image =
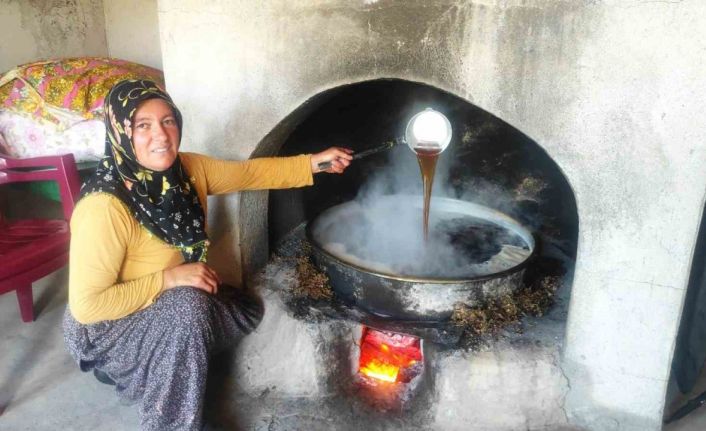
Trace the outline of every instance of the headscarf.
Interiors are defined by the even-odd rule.
[[[180,137],[182,129],[182,116],[168,94],[151,81],[141,80],[125,80],[115,85],[105,99],[105,120],[106,131],[105,154],[94,174],[82,187],[81,197],[100,192],[112,194],[123,202],[136,220],[152,234],[180,250],[186,262],[206,261],[208,239],[205,230],[205,218],[202,206],[178,155],[171,167],[164,171],[154,171],[141,166],[136,157],[132,140],[132,121],[139,104],[152,98],[161,98],[171,107],[177,123]],[[130,188],[126,187],[126,182],[131,184]]]

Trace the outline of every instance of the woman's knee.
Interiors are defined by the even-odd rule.
[[[212,306],[209,294],[196,288],[183,286],[170,289],[163,293],[159,300],[164,302],[161,304],[167,313],[170,324],[176,329],[182,326],[191,329],[194,327],[202,328],[208,324]]]

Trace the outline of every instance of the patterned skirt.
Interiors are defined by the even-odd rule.
[[[191,287],[180,287],[167,290],[149,307],[120,319],[84,325],[76,321],[67,308],[64,318],[64,337],[68,350],[84,372],[96,368],[106,373],[116,384],[116,390],[123,401],[140,403],[139,411],[142,430],[198,430],[202,428],[203,402],[210,356],[230,347],[256,327],[263,315],[263,304],[256,298],[239,289],[222,286],[216,296]]]

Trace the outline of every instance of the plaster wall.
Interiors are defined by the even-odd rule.
[[[108,52],[106,40],[102,0],[0,0],[0,74],[18,65],[49,58],[80,56],[106,56]]]
[[[162,70],[162,59],[159,35],[159,25],[157,11],[157,0],[103,0],[105,19],[105,29],[108,51],[108,56],[131,61]]]
[[[706,110],[706,88],[702,68],[706,46],[706,4],[698,0],[671,2],[620,1],[500,0],[449,1],[331,0],[247,2],[238,1],[159,0],[160,34],[167,85],[185,117],[184,149],[234,159],[276,152],[276,141],[260,143],[286,116],[316,94],[333,87],[369,79],[393,77],[426,83],[456,94],[516,127],[542,146],[563,170],[576,195],[580,222],[579,245],[563,362],[571,388],[565,407],[572,423],[598,430],[659,430],[674,341],[706,186],[706,130],[700,117]],[[238,226],[258,225],[263,216],[262,211],[239,211],[239,196],[215,198],[210,208],[214,263],[227,279],[238,279],[241,259],[266,242],[261,233],[245,239],[238,234]]]

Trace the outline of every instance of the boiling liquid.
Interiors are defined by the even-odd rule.
[[[441,150],[440,148],[425,148],[417,147],[413,150],[416,152],[422,176],[424,193],[423,227],[423,231],[425,240],[428,240],[428,227],[430,208],[430,201],[434,176],[436,164]]]

